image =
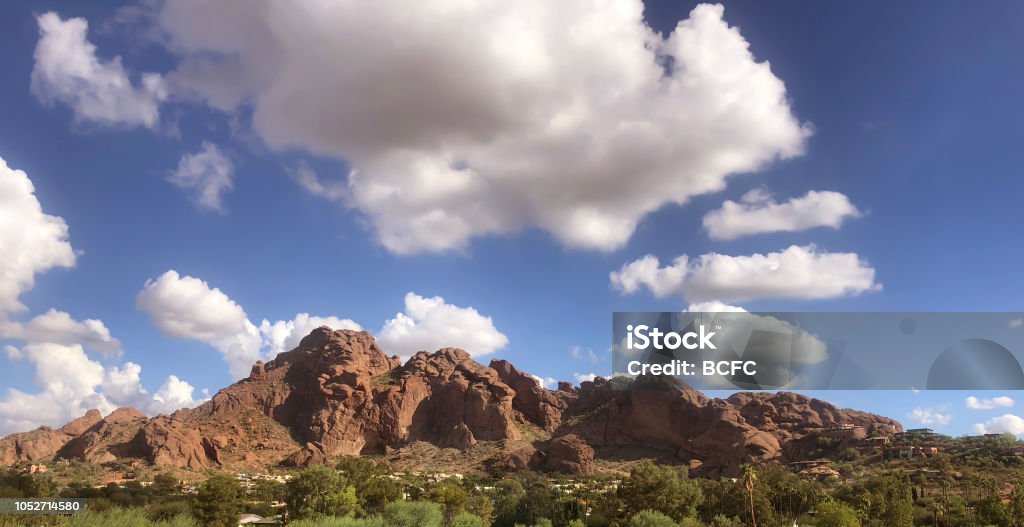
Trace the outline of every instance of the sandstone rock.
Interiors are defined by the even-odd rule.
[[[595,453],[593,448],[576,435],[569,434],[553,439],[549,444],[544,462],[545,466],[550,470],[572,475],[592,475],[595,467],[594,462]]]
[[[150,421],[139,430],[132,442],[133,453],[148,460],[155,467],[186,467],[192,469],[204,469],[209,467],[211,461],[198,430],[183,428],[166,417],[159,417]]]
[[[290,455],[281,463],[286,466],[303,467],[317,464],[323,464],[327,462],[327,457],[320,445],[312,443],[307,443],[306,446]]]
[[[563,412],[567,406],[566,402],[558,396],[563,394],[544,389],[533,377],[517,369],[509,361],[495,359],[491,361],[490,368],[496,371],[502,381],[514,390],[513,407],[524,414],[530,421],[539,424],[547,431],[554,431],[560,423]]]

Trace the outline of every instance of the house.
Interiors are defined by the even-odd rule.
[[[799,475],[806,478],[815,479],[819,481],[826,481],[832,479],[837,479],[841,476],[839,472],[831,468],[824,466],[819,466],[807,469],[800,472]]]
[[[858,426],[851,424],[840,424],[828,427],[822,432],[822,436],[826,437],[844,440],[862,440],[867,437],[867,433],[864,427]]]

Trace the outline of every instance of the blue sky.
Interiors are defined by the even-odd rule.
[[[15,349],[0,359],[0,387],[20,393],[0,403],[0,432],[59,421],[86,405],[137,402],[159,412],[233,381],[225,353],[244,366],[248,358],[272,356],[269,334],[237,323],[291,321],[300,313],[350,320],[377,334],[391,321],[390,352],[401,353],[446,338],[476,348],[482,362],[499,356],[538,376],[562,379],[606,371],[611,311],[674,310],[716,299],[751,310],[834,311],[1020,311],[1024,162],[1021,156],[1024,80],[1020,4],[747,2],[694,11],[695,2],[647,2],[642,17],[672,60],[657,59],[672,74],[692,71],[691,85],[639,97],[652,81],[638,59],[644,57],[643,25],[630,18],[640,5],[623,1],[622,13],[576,5],[550,10],[528,1],[514,14],[548,29],[505,27],[493,13],[426,12],[436,27],[358,9],[326,15],[303,11],[257,14],[222,30],[215,23],[238,6],[207,16],[187,4],[9,3],[0,7],[0,158],[30,179],[43,212],[67,223],[69,244],[77,253],[60,263],[38,263],[9,295],[26,309],[0,311],[0,319],[17,325],[2,342]],[[1023,399],[1015,393],[838,392],[814,394],[840,405],[879,412],[914,426],[913,413],[952,435],[1016,410],[1002,400],[986,411],[966,408],[965,397]],[[75,345],[67,335],[29,335],[28,322],[52,309],[99,321],[120,344],[114,352],[46,348],[46,344]],[[715,286],[729,260],[682,268],[688,279],[671,278],[675,257],[775,255],[796,246],[795,259],[781,258],[782,276],[723,275],[736,287]],[[704,216],[744,197],[755,211],[778,203],[753,222],[766,232],[710,236]],[[44,372],[58,356],[81,361],[96,379],[69,390]],[[631,287],[614,284],[608,275],[647,255],[657,256],[662,274],[636,270]],[[790,202],[813,190],[844,197],[806,210]],[[556,36],[565,24],[577,24],[594,42],[565,43]],[[141,384],[111,382],[127,361],[141,367]],[[12,238],[0,260],[35,254],[23,237]],[[424,46],[419,54],[386,48],[399,34]],[[679,21],[701,21],[688,26],[690,40],[669,38]],[[806,287],[771,282],[801,275]],[[474,30],[450,34],[478,16]],[[1024,426],[1006,418],[998,426]]]

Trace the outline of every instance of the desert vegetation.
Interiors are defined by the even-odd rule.
[[[633,464],[627,475],[607,472],[588,477],[560,478],[529,471],[489,477],[392,473],[384,465],[368,459],[347,458],[296,470],[286,483],[264,481],[243,487],[235,476],[211,471],[203,482],[188,490],[168,474],[158,475],[151,484],[91,485],[84,481],[59,483],[53,474],[30,474],[11,469],[0,474],[0,497],[89,497],[89,513],[68,517],[0,517],[0,526],[135,527],[235,527],[242,512],[279,517],[284,524],[299,527],[733,527],[760,526],[872,527],[967,526],[1024,527],[1024,486],[1015,485],[1024,471],[1015,457],[1003,454],[1019,444],[1013,437],[997,438],[936,438],[946,451],[927,459],[885,463],[869,450],[855,455],[840,450],[833,460],[845,475],[823,479],[803,477],[778,464],[744,467],[741,477],[717,480],[691,477],[684,467],[641,461]],[[76,468],[72,472],[88,478],[88,473]]]

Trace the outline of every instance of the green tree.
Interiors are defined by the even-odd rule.
[[[470,497],[466,503],[465,510],[481,519],[484,526],[490,526],[494,521],[494,512],[495,508],[492,500],[486,496],[481,494],[477,494]]]
[[[194,503],[194,516],[199,523],[206,527],[237,527],[239,515],[242,511],[243,493],[241,488],[236,480],[224,474],[213,474],[199,488]]]
[[[844,504],[828,499],[818,505],[815,517],[816,527],[861,527],[861,523],[855,510]]]
[[[320,516],[349,516],[355,513],[358,505],[355,490],[342,473],[323,465],[316,465],[303,470],[286,484],[286,504],[289,515],[294,519],[312,518]]]
[[[745,465],[743,468],[743,474],[742,479],[744,488],[747,494],[748,500],[750,522],[752,527],[757,527],[754,496],[755,485],[757,478],[757,471],[752,465]]]
[[[628,517],[645,510],[657,511],[677,521],[695,516],[697,507],[703,500],[703,495],[698,483],[688,479],[686,468],[667,466],[660,466],[645,460],[632,469],[630,475],[622,481],[618,488],[617,495],[622,501],[623,509]]]
[[[366,515],[380,513],[388,504],[402,499],[403,492],[402,485],[390,477],[388,470],[381,464],[370,460],[357,457],[348,457],[340,460],[336,468],[342,473],[354,488],[359,502],[360,511]]]
[[[524,487],[518,480],[506,478],[499,481],[495,484],[493,493],[491,494],[494,508],[494,513],[495,517],[494,524],[497,527],[512,527],[518,522],[517,513],[519,509],[520,502],[525,498],[526,494]]]
[[[160,473],[154,477],[152,488],[156,493],[162,496],[166,496],[179,493],[180,491],[178,480],[174,475],[167,473]]]
[[[631,527],[677,527],[677,522],[670,517],[660,512],[652,510],[643,510],[632,516],[629,521],[628,526]]]
[[[426,495],[426,499],[430,501],[441,505],[443,510],[444,524],[450,524],[455,516],[464,511],[466,504],[469,499],[469,494],[452,479],[447,479],[429,489]]]

